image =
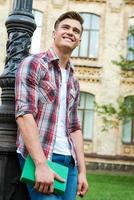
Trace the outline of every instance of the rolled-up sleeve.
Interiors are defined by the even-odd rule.
[[[31,114],[36,115],[38,107],[37,105],[38,101],[38,85],[40,77],[40,66],[36,59],[32,56],[30,56],[25,59],[24,59],[20,65],[16,74],[15,87],[15,117],[23,116],[23,115],[31,113]]]
[[[78,111],[79,99],[80,93],[79,88],[79,84],[77,81],[76,83],[75,87],[76,85],[76,90],[77,90],[75,99],[74,104],[69,117],[69,122],[70,120],[69,127],[69,132],[71,133],[78,130],[81,130],[80,121],[78,117]]]

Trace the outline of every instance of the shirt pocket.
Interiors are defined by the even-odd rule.
[[[55,101],[56,97],[56,88],[53,84],[48,81],[46,81],[42,80],[40,83],[40,96],[39,94],[41,102],[46,103],[51,103]]]

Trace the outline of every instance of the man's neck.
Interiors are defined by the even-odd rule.
[[[61,51],[53,45],[53,47],[56,53],[59,58],[60,61],[59,66],[64,69],[66,68],[68,61],[70,57],[70,54],[66,53],[65,53]]]

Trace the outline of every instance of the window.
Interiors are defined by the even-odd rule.
[[[123,134],[122,141],[125,143],[134,143],[134,116],[130,115],[130,117],[126,117],[124,120],[123,125]],[[134,96],[129,96],[125,98],[125,104],[129,113],[133,113],[134,115]]]
[[[134,50],[134,34],[133,36],[131,32],[129,32],[128,35],[128,47],[127,60],[132,61],[134,61],[134,51],[131,50],[132,48]],[[134,17],[132,18],[130,18],[129,21],[129,30],[132,30],[132,28],[134,33]]]
[[[84,20],[83,29],[82,37],[81,38],[81,42],[80,46],[76,48],[73,52],[72,56],[75,57],[82,57],[97,58],[98,54],[99,40],[99,29],[100,17],[94,14],[88,13],[80,13]]]
[[[80,101],[78,111],[79,116],[80,120],[83,133],[84,137],[84,139],[90,139],[90,140],[92,139],[93,131],[93,125],[94,109],[94,95],[88,93],[82,92],[80,94]]]
[[[31,49],[31,53],[39,53],[40,51],[41,38],[42,26],[42,20],[43,16],[42,12],[35,10],[33,10],[33,14],[35,18],[35,21],[37,26],[36,30],[35,30],[32,38]]]

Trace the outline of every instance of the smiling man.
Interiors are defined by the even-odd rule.
[[[77,12],[71,11],[61,15],[55,23],[53,34],[53,45],[48,51],[27,57],[20,65],[16,77],[16,85],[15,89],[16,95],[16,119],[18,126],[17,151],[21,167],[23,167],[27,154],[30,154],[35,164],[35,179],[36,181],[34,187],[27,185],[30,196],[32,200],[75,200],[77,194],[82,197],[85,195],[88,189],[88,185],[86,177],[86,171],[84,158],[82,134],[78,117],[79,89],[79,84],[74,75],[73,66],[70,60],[71,53],[80,43],[83,26],[83,19]],[[54,189],[53,184],[55,178],[62,182],[64,181],[61,177],[54,173],[54,171],[49,168],[45,160],[49,159],[66,166],[69,168],[69,172],[67,182],[67,187],[64,195],[57,195],[53,193]]]

